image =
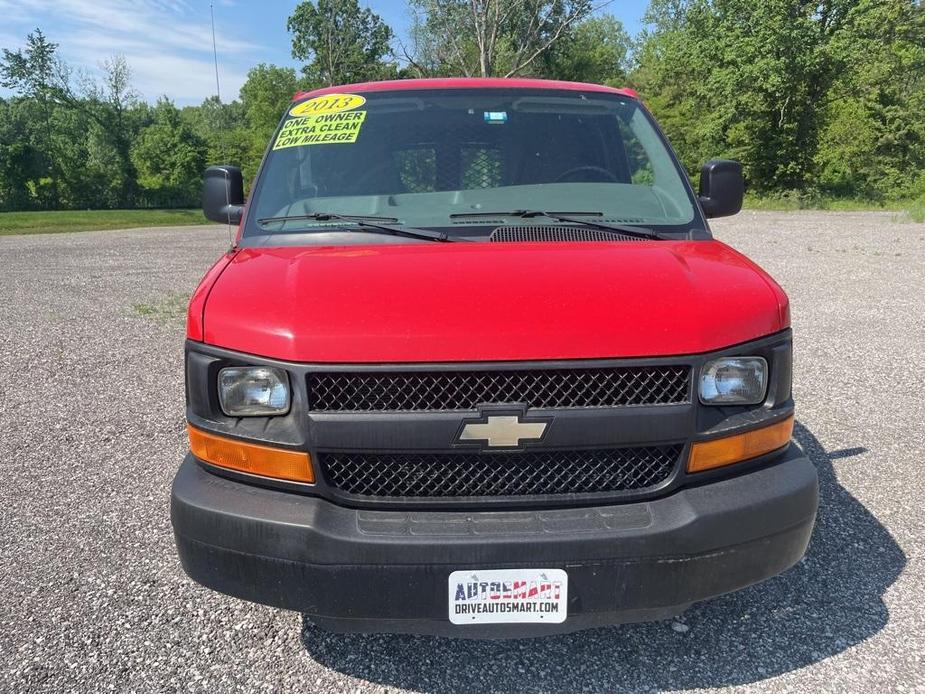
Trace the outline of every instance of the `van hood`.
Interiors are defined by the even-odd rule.
[[[778,331],[790,325],[786,295],[764,272],[745,257],[718,241],[646,241],[605,243],[439,243],[338,247],[245,248],[232,257],[210,290],[203,313],[203,338],[206,343],[247,353],[289,361],[328,363],[380,363],[581,359],[684,355],[719,349]]]

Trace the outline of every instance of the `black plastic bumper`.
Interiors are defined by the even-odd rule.
[[[605,507],[539,511],[479,512],[386,512],[349,509],[318,498],[250,486],[208,473],[188,455],[174,481],[171,512],[180,559],[186,572],[199,583],[232,596],[307,613],[318,626],[339,631],[391,631],[467,637],[511,637],[558,633],[615,623],[665,618],[684,610],[691,603],[741,588],[781,573],[801,558],[811,535],[818,501],[816,468],[792,445],[780,462],[746,474],[683,490],[659,500]],[[568,619],[561,624],[452,625],[448,618],[447,580],[451,571],[519,567],[563,568],[569,575]]]

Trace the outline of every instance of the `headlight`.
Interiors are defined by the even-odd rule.
[[[761,357],[730,357],[716,359],[706,363],[701,370],[699,396],[702,403],[710,405],[743,405],[758,404],[764,400],[767,386],[767,361]]]
[[[290,392],[287,372],[281,369],[269,367],[230,367],[220,370],[218,377],[218,391],[220,405],[225,414],[232,417],[282,415],[288,412],[290,405]]]

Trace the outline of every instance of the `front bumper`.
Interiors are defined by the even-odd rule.
[[[664,618],[683,611],[693,602],[726,593],[772,577],[793,565],[803,555],[813,528],[818,499],[817,471],[793,444],[776,463],[748,473],[681,490],[657,500],[601,507],[527,511],[449,512],[366,511],[343,507],[320,498],[252,486],[210,474],[188,456],[173,482],[171,513],[180,559],[188,575],[205,586],[239,598],[307,613],[315,624],[331,630],[422,633],[471,638],[514,637],[560,633],[616,623]],[[520,567],[562,568],[569,574],[568,620],[561,624],[452,625],[448,619],[447,580],[452,571]]]

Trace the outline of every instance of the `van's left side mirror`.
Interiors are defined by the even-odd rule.
[[[702,166],[699,187],[699,200],[705,214],[708,218],[722,217],[737,214],[742,208],[745,186],[742,166],[739,162],[731,160],[711,160]]]
[[[239,224],[242,218],[244,203],[244,195],[243,176],[240,168],[228,165],[207,167],[204,176],[202,203],[203,211],[206,218],[214,222],[232,225]]]

